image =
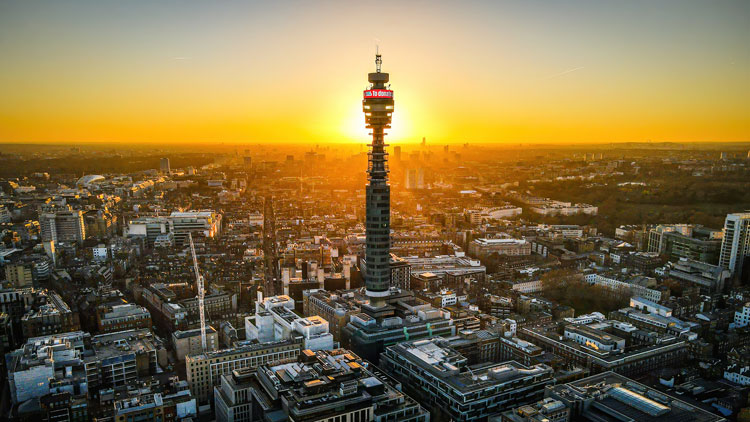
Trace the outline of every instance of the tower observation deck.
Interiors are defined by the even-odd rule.
[[[389,293],[390,275],[390,189],[388,182],[387,154],[385,151],[384,130],[389,129],[394,108],[393,92],[387,84],[389,80],[389,74],[381,72],[382,59],[380,54],[376,54],[376,72],[368,74],[370,88],[364,91],[363,110],[367,129],[371,129],[372,141],[369,145],[368,160],[368,183],[366,187],[366,218],[365,283],[371,306],[375,307],[382,306]]]

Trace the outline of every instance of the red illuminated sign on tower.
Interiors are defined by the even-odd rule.
[[[393,91],[391,90],[379,89],[373,89],[369,90],[365,90],[364,93],[364,97],[365,99],[376,98],[393,98]]]

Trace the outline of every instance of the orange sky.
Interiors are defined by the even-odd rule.
[[[544,1],[380,2],[378,11],[366,8],[373,2],[219,2],[156,0],[149,2],[34,2],[9,0],[0,4],[0,142],[289,142],[363,142],[367,139],[360,98],[373,64],[375,44],[379,44],[395,93],[396,110],[390,142],[416,142],[425,135],[431,143],[502,142],[750,141],[750,2],[677,0],[613,2],[591,1],[553,2]]]

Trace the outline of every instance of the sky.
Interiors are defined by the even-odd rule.
[[[423,136],[430,143],[735,142],[750,142],[750,3],[746,1],[639,0],[545,1],[338,1],[64,0],[0,0],[0,142],[65,143],[105,142],[162,144],[187,142],[284,143],[367,142],[361,106],[362,92],[367,86],[367,73],[373,71],[376,44],[383,56],[383,71],[389,72],[396,102],[389,142],[419,142]]]

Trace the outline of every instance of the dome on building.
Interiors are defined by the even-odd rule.
[[[105,180],[105,177],[101,175],[86,175],[82,177],[76,182],[77,187],[78,186],[87,187],[91,185],[92,184],[99,183]]]

